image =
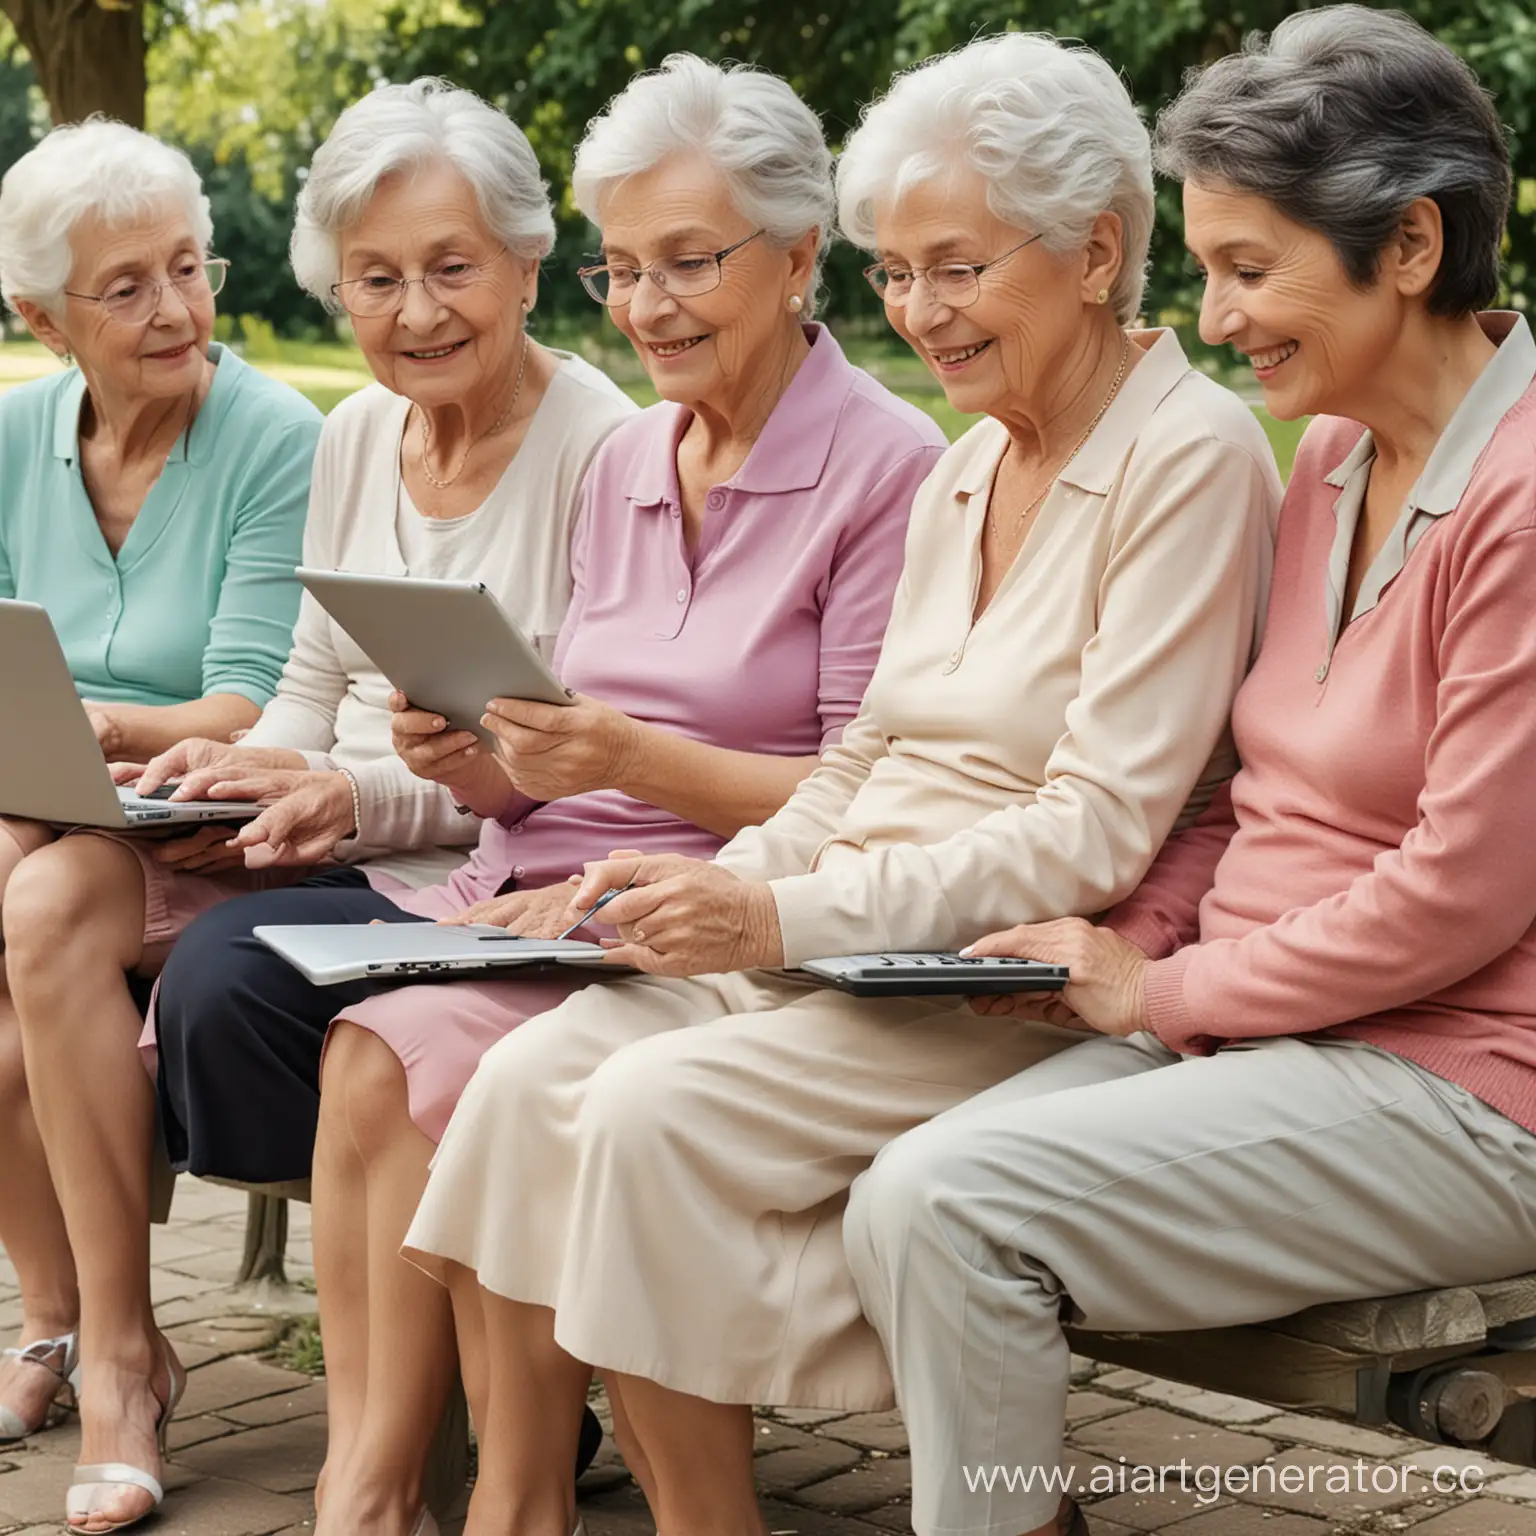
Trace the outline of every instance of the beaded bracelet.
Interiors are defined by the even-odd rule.
[[[354,839],[360,839],[362,815],[360,788],[356,777],[351,770],[343,767],[338,769],[349,785],[353,811],[353,831],[347,835]],[[342,841],[348,840],[345,836]]]

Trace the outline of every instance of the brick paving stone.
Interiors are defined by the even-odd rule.
[[[1065,1423],[1070,1427],[1114,1414],[1127,1412],[1135,1406],[1126,1400],[1095,1391],[1074,1391],[1067,1397]]]
[[[754,1455],[763,1456],[776,1451],[819,1444],[820,1437],[808,1430],[758,1418],[754,1423],[755,1433]]]
[[[225,1419],[209,1414],[189,1418],[177,1417],[170,1426],[168,1436],[168,1445],[173,1456],[180,1451],[207,1441],[235,1433],[239,1427]]]
[[[1467,1491],[1479,1492],[1497,1478],[1527,1475],[1531,1469],[1496,1459],[1481,1450],[1428,1444],[1415,1444],[1411,1450],[1394,1458],[1397,1465],[1412,1465],[1425,1474],[1432,1476],[1437,1467],[1456,1474],[1471,1473],[1481,1474],[1481,1483],[1469,1477]],[[1441,1485],[1444,1492],[1450,1493],[1450,1478],[1442,1476]]]
[[[834,1513],[857,1514],[910,1497],[910,1463],[906,1457],[893,1457],[852,1468],[848,1471],[798,1491],[792,1501]]]
[[[1092,1533],[1096,1536],[1102,1522],[1111,1521],[1137,1532],[1160,1531],[1171,1525],[1187,1520],[1197,1513],[1219,1512],[1230,1506],[1231,1500],[1222,1499],[1203,1505],[1198,1503],[1193,1492],[1170,1489],[1163,1492],[1128,1492],[1115,1494],[1090,1506],[1086,1511]]]
[[[855,1415],[838,1421],[826,1428],[825,1433],[840,1440],[870,1451],[882,1451],[893,1454],[904,1454],[908,1448],[908,1439],[904,1421],[899,1411]]]
[[[1152,1379],[1136,1389],[1136,1396],[1182,1412],[1230,1425],[1255,1423],[1275,1416],[1280,1411],[1271,1405],[1218,1392],[1208,1391],[1180,1382]]]
[[[1389,1434],[1357,1424],[1294,1414],[1286,1414],[1265,1423],[1263,1429],[1265,1434],[1279,1440],[1290,1440],[1346,1455],[1386,1460],[1398,1458],[1416,1442],[1404,1436]]]
[[[1536,1500],[1536,1472],[1527,1471],[1515,1476],[1498,1479],[1490,1483],[1486,1491],[1505,1497],[1517,1499],[1524,1501]]]
[[[1170,1466],[1184,1461],[1203,1466],[1251,1465],[1274,1453],[1274,1446],[1268,1439],[1208,1425],[1150,1406],[1077,1427],[1071,1431],[1071,1442],[1112,1460],[1122,1458],[1132,1466]]]
[[[259,1352],[270,1348],[281,1334],[285,1325],[284,1320],[276,1317],[235,1317],[209,1319],[166,1329],[167,1334],[178,1344],[184,1340],[211,1352],[211,1358],[221,1358],[232,1355]]]
[[[221,1409],[221,1416],[241,1426],[255,1427],[326,1412],[327,1390],[324,1380],[310,1381],[295,1390]]]
[[[770,1452],[758,1457],[754,1463],[754,1474],[759,1486],[771,1493],[786,1494],[845,1471],[862,1460],[857,1450],[834,1440],[813,1437],[813,1443]]]
[[[236,1480],[279,1494],[295,1494],[312,1489],[324,1460],[326,1443],[323,1423],[313,1417],[241,1431],[176,1453],[174,1462],[203,1476]]]
[[[240,1356],[217,1361],[189,1373],[182,1411],[190,1415],[219,1411],[276,1394],[292,1395],[311,1384],[310,1378],[265,1362]]]
[[[1486,1498],[1473,1500],[1412,1526],[1412,1536],[1536,1536],[1536,1511]]]
[[[1221,1509],[1215,1509],[1159,1529],[1158,1536],[1327,1536],[1332,1528],[1324,1521],[1307,1516],[1272,1511],[1239,1505],[1230,1505]]]
[[[1273,1458],[1273,1487],[1269,1467],[1253,1469],[1253,1482],[1244,1490],[1229,1482],[1227,1491],[1242,1502],[1336,1519],[1401,1508],[1418,1496],[1416,1489],[1376,1493],[1370,1486],[1371,1474],[1382,1465],[1365,1462],[1365,1489],[1361,1489],[1355,1460],[1310,1448],[1296,1447]],[[1329,1489],[1329,1477],[1348,1482],[1348,1492]]]
[[[842,1410],[806,1409],[776,1407],[767,1411],[772,1418],[794,1426],[814,1427],[851,1416]]]
[[[1142,1387],[1157,1379],[1143,1373],[1127,1369],[1116,1368],[1095,1376],[1093,1380],[1096,1388],[1108,1391],[1131,1391]]]
[[[283,1495],[240,1481],[208,1478],[197,1480],[168,1500],[164,1510],[152,1528],[155,1536],[268,1536],[275,1531],[308,1526],[312,1529],[313,1504],[308,1495]]]

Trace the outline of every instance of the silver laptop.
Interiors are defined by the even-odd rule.
[[[124,829],[212,821],[241,822],[260,814],[259,805],[208,801],[168,802],[175,785],[166,786],[153,797],[141,797],[114,784],[76,689],[59,641],[44,608],[34,604],[0,598],[0,719],[10,723],[0,752],[0,815],[59,824]]]
[[[254,927],[253,936],[281,956],[315,984],[321,986],[362,979],[434,977],[440,979],[474,972],[540,965],[604,966],[606,952],[600,945],[572,940],[542,940],[516,937],[493,925],[444,926],[410,922],[360,926],[266,925]],[[620,974],[629,968],[609,966]]]

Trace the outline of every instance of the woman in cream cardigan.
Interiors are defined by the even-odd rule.
[[[977,1016],[956,999],[852,999],[779,972],[817,954],[956,947],[1020,918],[1097,913],[1133,890],[1171,829],[1196,812],[1232,770],[1227,712],[1254,650],[1280,485],[1266,440],[1246,406],[1190,366],[1171,332],[1133,332],[1153,211],[1149,139],[1114,71],[1093,53],[1019,35],[981,42],[910,72],[866,116],[839,169],[842,226],[880,258],[869,272],[893,324],[935,373],[955,408],[989,417],[953,446],[917,495],[891,626],[861,713],[777,817],[736,837],[711,863],[674,856],[618,857],[588,868],[572,916],[609,886],[637,885],[607,909],[621,936],[611,958],[659,974],[591,989],[515,1032],[486,1055],[445,1134],[407,1249],[455,1290],[464,1345],[514,1367],[497,1371],[469,1531],[569,1536],[574,1516],[568,1468],[591,1369],[606,1372],[621,1444],[663,1530],[760,1529],[752,1477],[752,1403],[872,1410],[891,1404],[891,1379],[842,1255],[841,1219],[849,1184],[890,1138],[1080,1038],[1074,1030]]]

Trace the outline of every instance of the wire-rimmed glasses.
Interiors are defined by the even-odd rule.
[[[884,302],[895,307],[904,306],[910,298],[918,278],[926,280],[933,298],[947,308],[961,309],[973,305],[981,295],[980,279],[983,274],[1040,238],[1038,233],[988,261],[981,263],[946,262],[923,267],[876,263],[864,269],[864,276]]]
[[[631,302],[642,277],[649,275],[659,289],[675,297],[695,297],[714,290],[722,281],[721,264],[728,256],[760,237],[766,230],[760,229],[733,244],[715,252],[685,252],[658,259],[643,267],[620,263],[606,263],[578,268],[578,276],[589,295],[599,303],[610,308],[623,307]]]
[[[184,303],[190,306],[215,296],[223,289],[231,262],[226,258],[197,258],[188,256],[175,262],[166,280],[153,280],[130,274],[117,278],[98,295],[64,289],[68,296],[84,301],[99,303],[109,317],[120,323],[132,325],[146,323],[158,310],[162,293],[166,287],[174,287]]]
[[[478,264],[460,260],[449,262],[417,278],[394,277],[379,273],[339,282],[331,286],[330,292],[348,313],[359,318],[378,318],[395,313],[403,304],[405,295],[410,286],[420,283],[427,294],[442,306],[451,307],[454,301],[479,283],[485,271],[507,253],[504,248],[487,260]]]

